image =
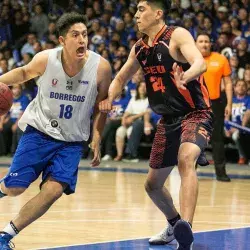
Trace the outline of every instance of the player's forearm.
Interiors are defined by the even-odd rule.
[[[122,91],[125,85],[125,83],[120,77],[116,77],[111,83],[110,87],[109,88],[108,94],[110,102],[113,102],[116,98],[122,94]]]
[[[205,59],[196,59],[188,70],[186,71],[185,72],[183,76],[183,81],[184,79],[187,83],[197,78],[207,70],[206,64],[204,60]]]
[[[101,142],[102,133],[106,123],[107,114],[105,113],[100,112],[98,109],[95,109],[94,115],[93,128],[93,133],[91,145],[93,147],[100,144]]]
[[[22,83],[28,80],[26,76],[25,72],[21,67],[12,70],[1,76],[0,77],[0,82],[1,82],[7,85],[18,84]]]
[[[230,77],[229,77],[224,81],[225,83],[225,91],[227,99],[227,105],[233,106],[232,105],[233,91],[232,82]]]

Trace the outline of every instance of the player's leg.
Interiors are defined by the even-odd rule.
[[[150,167],[149,171],[145,185],[146,190],[149,196],[155,204],[163,213],[168,221],[167,226],[163,231],[149,239],[149,244],[166,244],[170,242],[174,239],[173,228],[176,223],[180,218],[180,216],[175,207],[171,196],[164,184],[167,178],[171,172],[173,168],[173,166],[177,164],[177,155],[179,144],[179,138],[178,140],[179,132],[177,131],[166,135],[166,129],[164,123],[161,121],[158,125],[153,144],[150,157]]]
[[[8,173],[1,181],[1,191],[3,195],[16,196],[21,193],[28,188],[31,183],[37,179],[40,174],[56,154],[60,147],[64,146],[64,143],[59,143],[31,127],[28,127],[25,132],[21,139],[16,152],[13,159],[12,164]],[[22,217],[23,222],[15,221],[16,222],[11,221],[3,230],[3,233],[0,234],[0,249],[10,249],[8,246],[11,239],[12,238],[17,235],[20,230],[26,225],[30,224],[39,214],[31,212],[31,208],[32,206],[35,212],[36,206],[40,207],[42,204],[35,204],[40,196],[36,197],[26,204],[23,209],[21,209],[19,216],[16,218]],[[55,194],[58,195],[58,190]],[[19,223],[16,226],[15,223]]]
[[[12,220],[12,222],[15,226],[18,232],[19,232],[46,213],[47,211],[52,205],[56,201],[61,197],[64,191],[68,184],[59,182],[55,180],[51,177],[48,177],[46,181],[43,184],[39,193],[22,207],[19,213],[16,218]]]
[[[198,180],[195,167],[196,162],[204,164],[206,162],[205,157],[201,154],[207,145],[212,131],[212,114],[208,111],[196,111],[188,115],[183,119],[182,124],[181,145],[179,149],[178,156],[178,167],[181,179],[180,198],[180,204],[181,216],[184,220],[179,220],[176,224],[174,228],[174,235],[178,243],[177,250],[183,250],[192,249],[194,237],[191,229],[198,196]]]

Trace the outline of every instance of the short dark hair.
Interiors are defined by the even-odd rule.
[[[196,40],[197,42],[198,37],[201,36],[207,36],[208,37],[210,42],[211,42],[211,38],[209,34],[205,32],[199,32],[197,35]]]
[[[77,23],[83,23],[86,27],[88,22],[87,17],[81,14],[74,12],[69,12],[71,13],[66,13],[61,16],[57,22],[56,27],[57,35],[60,36],[65,36],[72,25],[73,25]]]
[[[164,14],[168,14],[171,8],[172,2],[172,0],[140,0],[137,2],[146,1],[149,5],[153,4],[151,5],[155,5],[160,8],[164,11]]]

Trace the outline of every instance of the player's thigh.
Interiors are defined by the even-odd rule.
[[[50,162],[50,165],[44,170],[42,180],[42,185],[41,183],[42,186],[44,182],[49,176],[51,177],[58,182],[66,184],[67,188],[63,191],[67,194],[69,194],[74,193],[77,180],[78,170],[79,163],[81,159],[83,147],[83,143],[65,143],[65,146],[60,150],[59,150]]]
[[[163,121],[160,121],[158,125],[157,124],[157,128],[153,143],[150,156],[150,161],[149,166],[154,169],[158,169],[170,167],[177,165],[177,159],[178,151],[180,144],[180,130],[177,126],[178,124],[176,125],[177,129],[176,130],[172,129],[172,130],[167,126],[165,125]]]
[[[6,187],[22,187],[27,188],[31,183],[35,181],[47,165],[50,160],[54,155],[60,145],[50,138],[35,130],[36,129],[32,129],[24,133],[21,138],[11,164],[9,171],[4,180]]]

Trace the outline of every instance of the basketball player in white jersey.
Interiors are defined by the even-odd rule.
[[[45,213],[58,198],[64,193],[68,195],[74,193],[77,179],[78,167],[81,156],[83,141],[88,140],[90,133],[90,118],[93,111],[93,136],[91,146],[94,154],[91,166],[97,166],[100,162],[100,150],[99,146],[102,132],[105,123],[106,115],[99,112],[98,103],[106,98],[111,78],[111,68],[109,63],[102,57],[87,49],[88,40],[85,16],[75,13],[66,13],[58,20],[57,27],[61,47],[38,53],[28,65],[13,70],[1,76],[0,81],[8,85],[25,82],[39,76],[38,85],[39,89],[37,96],[28,106],[19,122],[19,126],[24,132],[8,173],[0,182],[0,197],[9,196],[17,196],[21,194],[42,174],[41,191],[22,208],[16,218],[11,221],[0,233],[0,249],[11,249],[10,240],[26,227]]]

